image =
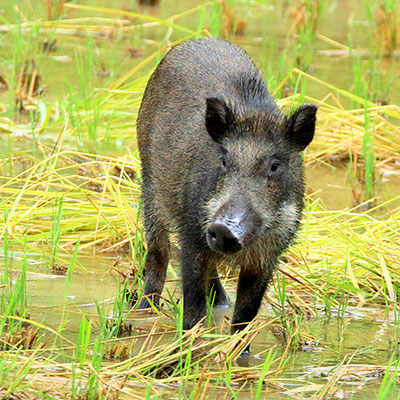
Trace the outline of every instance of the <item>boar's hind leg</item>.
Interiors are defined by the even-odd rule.
[[[150,306],[149,299],[153,304],[158,305],[165,281],[167,268],[169,260],[169,243],[168,232],[157,219],[150,206],[148,207],[145,200],[144,212],[146,233],[146,239],[148,248],[145,265],[144,275],[146,283],[143,297],[140,302],[139,307],[141,309],[149,308]]]
[[[253,270],[246,268],[241,268],[239,278],[235,308],[232,323],[233,324],[231,329],[232,333],[244,329],[248,323],[256,317],[259,308],[264,294],[272,275],[272,269],[258,270]]]
[[[217,270],[214,264],[209,274],[208,291],[209,296],[214,300],[214,304],[213,302],[214,307],[228,307],[231,303],[230,299],[228,295],[224,289],[218,276]]]

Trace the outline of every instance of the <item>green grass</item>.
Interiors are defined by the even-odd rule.
[[[374,143],[374,128],[371,124],[370,118],[368,113],[368,109],[369,108],[365,107],[364,119],[365,129],[363,140],[362,153],[363,151],[364,165],[365,183],[367,195],[371,199],[374,195],[374,182],[375,178],[374,174],[375,168]]]
[[[398,90],[396,62],[384,71],[385,59],[371,46],[367,60],[356,52],[373,38],[364,39],[355,25],[349,26],[350,56],[343,62],[352,81],[340,80],[342,72],[326,77],[319,50],[323,46],[319,35],[332,12],[327,2],[321,1],[315,19],[312,0],[306,2],[304,24],[297,33],[289,32],[284,9],[272,9],[266,1],[226,2],[236,16],[248,20],[248,36],[235,39],[251,52],[269,82],[270,89],[285,113],[308,101],[319,105],[316,139],[304,155],[306,167],[325,166],[333,172],[338,158],[348,165],[349,177],[342,185],[360,187],[365,191],[362,201],[377,197],[372,209],[360,213],[360,208],[326,209],[317,192],[307,199],[302,230],[294,246],[285,256],[260,315],[241,333],[230,336],[228,319],[218,323],[212,311],[213,298],[207,299],[207,323],[187,332],[182,330],[183,310],[175,261],[169,266],[169,276],[174,282],[168,283],[162,299],[163,306],[149,314],[139,314],[134,300],[144,292],[142,279],[146,248],[140,213],[140,164],[135,142],[137,113],[149,75],[171,46],[198,36],[218,36],[223,32],[221,3],[213,0],[170,14],[164,5],[147,13],[128,1],[129,10],[121,10],[118,1],[113,8],[97,7],[76,2],[64,4],[69,18],[47,21],[45,8],[27,8],[24,15],[8,7],[1,21],[0,73],[6,77],[10,90],[0,94],[0,135],[1,147],[0,208],[1,263],[0,286],[0,396],[28,394],[32,398],[110,398],[160,398],[172,393],[179,398],[261,398],[302,393],[326,398],[343,385],[340,377],[355,368],[359,377],[371,372],[384,376],[371,382],[375,397],[381,399],[398,392],[397,381],[398,361],[383,359],[371,347],[393,354],[398,340],[400,280],[398,239],[400,235],[400,198],[393,192],[386,201],[380,195],[380,171],[398,171],[400,163],[399,106],[390,103]],[[318,325],[321,321],[331,328],[336,321],[344,336],[354,308],[362,312],[364,306],[382,313],[389,344],[370,342],[360,344],[361,348],[345,347],[346,354],[334,343],[324,340]],[[103,272],[98,265],[95,272],[104,279],[114,274],[112,298],[93,298],[94,306],[86,308],[71,302],[80,280],[90,281],[92,268],[86,264],[88,252],[97,257],[104,255],[110,268]],[[60,306],[45,308],[38,319],[34,287],[38,275],[44,279],[52,273],[52,266],[66,266]],[[34,98],[33,109],[17,112],[17,85],[23,63],[34,59],[46,94]],[[58,74],[68,70],[74,78],[62,80],[66,92],[59,96],[53,83],[57,55],[70,55],[71,62],[60,67]],[[306,373],[305,347],[311,347],[318,369],[326,374],[326,379]],[[224,280],[229,291],[235,290],[237,271],[227,270]],[[129,58],[127,48],[144,48],[145,56],[139,59]],[[57,39],[56,54],[43,49],[44,39]],[[254,350],[246,363],[239,355],[251,342]],[[109,77],[99,79],[95,72],[103,68],[110,71]],[[324,370],[324,352],[328,352],[329,371]],[[363,6],[357,9],[356,19],[364,19]],[[388,0],[387,9],[397,11],[394,1]],[[363,370],[356,369],[363,360],[369,363]],[[272,34],[282,11],[281,26]],[[31,262],[40,254],[40,268]],[[258,31],[260,16],[266,21]],[[47,322],[56,314],[56,322]]]

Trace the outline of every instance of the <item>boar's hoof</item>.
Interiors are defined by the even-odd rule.
[[[159,302],[159,296],[149,295],[148,297],[146,296],[141,298],[138,308],[139,312],[141,310],[151,309],[153,308],[152,305],[158,308],[160,307]],[[150,303],[151,300],[152,306]],[[150,302],[149,300],[150,298]]]
[[[250,354],[250,346],[247,346],[245,350],[244,349],[242,353],[241,353],[240,357],[244,358],[249,356]]]
[[[199,320],[196,318],[184,318],[182,326],[182,330],[187,331],[187,330],[191,330],[193,328],[197,325],[196,331],[204,327],[205,326],[204,322],[204,318],[200,318]],[[200,320],[200,324],[199,322]]]
[[[221,223],[214,223],[210,225],[207,231],[207,238],[208,244],[212,250],[228,254],[232,254],[236,253],[242,249],[242,246],[236,236],[230,231],[228,227]]]
[[[228,294],[223,290],[221,291],[216,293],[214,303],[214,307],[225,309],[230,307],[232,303],[230,299]]]

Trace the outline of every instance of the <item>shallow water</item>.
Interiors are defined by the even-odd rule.
[[[131,34],[125,37],[118,34],[112,39],[94,37],[89,48],[83,34],[57,38],[57,50],[37,57],[38,66],[42,76],[42,84],[45,88],[44,99],[51,102],[70,93],[70,87],[79,87],[77,54],[81,54],[84,59],[90,53],[93,60],[93,87],[103,87],[132,68],[158,49],[158,44],[149,40],[161,40],[166,37],[173,41],[177,39],[176,34],[166,36],[167,27],[145,29],[141,32]],[[291,26],[286,17],[288,12],[288,1],[271,0],[267,5],[255,4],[251,7],[243,3],[234,8],[235,12],[248,20],[247,34],[232,39],[246,49],[265,74],[270,66],[273,70],[281,67],[275,61],[283,53],[291,54],[292,50],[286,50],[287,42],[287,33]],[[368,19],[366,3],[360,0],[338,0],[326,2],[318,24],[319,33],[346,46],[351,42],[357,57],[357,49],[370,48],[373,43],[371,39],[373,22]],[[317,39],[316,46],[317,51],[309,68],[312,75],[345,90],[351,90],[354,82],[353,61],[347,54],[326,55],[325,50],[339,50],[333,46]],[[102,1],[101,6],[106,8],[127,9],[165,19],[205,3],[198,0],[182,1],[163,0],[158,7],[135,6],[135,1],[118,0]],[[399,103],[399,89],[400,59],[397,57],[377,59],[374,70],[370,72],[387,78],[392,83],[386,86],[385,99],[388,103]],[[0,15],[7,21],[14,23],[20,19],[22,14],[35,19],[46,18],[46,9],[41,2],[32,2],[28,0],[18,0],[0,4]],[[12,67],[6,60],[12,60],[14,45],[12,35],[8,34],[0,45],[0,56],[4,56],[4,62],[0,66],[0,72]],[[114,14],[64,8],[65,18],[94,17],[114,18]],[[307,82],[307,94],[312,97],[322,98],[330,91],[315,83]],[[177,24],[196,29],[199,14],[192,14],[177,20]],[[144,51],[141,57],[129,57],[128,48],[139,47]],[[99,6],[96,0],[82,0],[79,4]],[[369,70],[368,56],[363,56],[363,65]],[[274,71],[274,75],[283,77],[286,71]],[[7,100],[6,94],[0,92],[0,99]],[[104,25],[112,26],[111,22],[104,21]],[[123,20],[125,16],[117,15],[118,19]],[[148,71],[152,68],[154,64],[149,64]],[[266,45],[260,44],[265,38]],[[51,37],[51,32],[46,36]],[[147,42],[142,42],[145,37]]]
[[[319,367],[334,366],[340,363],[346,355],[356,353],[351,364],[387,365],[399,336],[393,315],[387,313],[386,306],[370,305],[360,308],[348,306],[344,316],[337,316],[337,310],[332,310],[333,316],[325,316],[322,305],[317,305],[321,312],[307,320],[307,331],[319,341],[292,353],[284,376],[287,380],[281,384],[286,390],[309,383],[325,383],[327,378],[318,376]],[[110,270],[117,257],[112,254],[85,252],[78,256],[81,267],[77,266],[68,291],[66,314],[68,319],[63,335],[74,341],[77,337],[79,326],[83,313],[96,319],[97,310],[96,302],[110,309],[118,290],[118,275]],[[27,286],[31,320],[42,322],[55,329],[61,324],[66,277],[51,275],[39,248],[36,253],[28,254],[28,267]],[[46,87],[43,97],[43,101],[51,103],[69,93],[71,86],[78,89],[77,52],[87,56],[87,39],[67,37],[58,39],[57,51],[39,59],[42,77],[41,84]],[[250,17],[247,36],[234,38],[237,42],[244,47],[265,72],[268,68],[268,58],[277,54],[268,49],[265,56],[260,50],[261,39],[265,34],[268,45],[274,43],[279,52],[284,53],[286,24],[281,22],[285,12],[281,1],[270,1],[267,6],[250,9],[244,5],[239,8]],[[158,49],[158,44],[145,44],[142,58],[129,58],[127,48],[133,46],[133,38],[117,38],[113,40],[93,40],[93,87],[104,87]],[[319,32],[343,44],[347,44],[349,35],[349,21],[354,12],[352,36],[355,47],[364,48],[369,47],[370,43],[365,32],[369,28],[363,1],[355,0],[330,1],[320,23]],[[354,199],[345,167],[330,168],[313,166],[306,170],[307,183],[328,209],[341,209],[352,207]],[[353,65],[347,56],[331,56],[317,52],[311,67],[312,75],[344,89],[351,90],[353,82]],[[266,329],[254,340],[250,357],[239,362],[251,365],[263,362],[265,358],[256,356],[259,352],[276,345],[277,356],[282,355],[285,349],[285,341],[275,332],[280,330],[278,323],[272,330]],[[379,377],[368,378],[356,377],[344,384],[340,396],[356,399],[375,398],[380,384]],[[18,0],[0,4],[0,15],[13,22],[20,9],[27,14],[35,13],[37,17],[44,16],[44,8],[40,9],[36,2]],[[184,11],[203,2],[162,0],[159,8],[142,8],[141,11],[163,18]],[[377,187],[378,202],[383,202],[400,193],[400,175],[383,176]],[[0,72],[9,70],[13,43],[9,34],[0,44],[0,55],[5,59],[0,65]],[[400,74],[400,59],[392,58],[377,62],[382,73]],[[310,82],[306,85],[308,95],[317,98],[323,98],[329,90]],[[398,80],[394,79],[397,83],[390,86],[386,94],[389,102],[396,103],[400,100]],[[120,8],[124,5],[132,6],[133,2],[118,0],[102,1],[104,7]],[[260,319],[274,318],[274,314],[270,305],[264,304],[259,315]],[[143,33],[144,37],[159,40],[165,35],[165,28],[156,28],[151,34]],[[177,22],[194,28],[198,20],[191,16]],[[272,389],[264,398],[275,399],[282,398],[282,391]],[[68,10],[69,17],[93,16],[93,13]],[[21,263],[21,254],[15,254],[11,267],[19,270]],[[225,312],[232,314],[232,308],[228,310],[215,310],[215,319],[220,322]],[[170,275],[172,281],[166,284],[171,291],[180,286]],[[318,40],[317,45],[318,50],[331,49],[329,45]],[[0,92],[0,102],[7,104],[9,94]],[[80,1],[80,4],[99,5],[97,0]],[[250,398],[249,392],[241,391],[241,398]],[[129,258],[124,254],[121,261],[128,264]],[[391,209],[400,206],[400,202],[389,205]],[[234,287],[230,287],[230,295],[234,298]],[[391,398],[398,398],[398,391]]]
[[[285,372],[280,380],[281,390],[270,389],[263,398],[279,399],[282,394],[308,383],[325,384],[330,376],[328,367],[338,366],[347,356],[352,355],[351,365],[381,366],[386,367],[397,345],[392,341],[400,338],[400,330],[394,321],[395,315],[383,306],[372,306],[360,308],[348,305],[344,312],[332,307],[328,316],[323,304],[316,304],[318,312],[303,323],[302,331],[314,337],[316,341],[305,342],[297,350],[289,352]],[[69,321],[61,334],[75,343],[82,314],[96,322],[97,314],[96,303],[108,311],[112,310],[112,302],[118,290],[118,274],[109,270],[115,261],[114,256],[94,255],[88,252],[79,256],[82,267],[77,268],[71,280],[66,303],[65,319]],[[28,303],[31,319],[42,323],[54,329],[60,326],[64,299],[65,277],[46,274],[46,270],[37,263],[40,259],[40,255],[31,254],[28,263],[28,271],[38,270],[38,273],[28,273],[27,280]],[[250,356],[239,359],[236,363],[241,366],[250,366],[263,363],[266,356],[257,354],[275,346],[276,357],[282,356],[287,344],[281,334],[281,322],[276,322],[270,327],[262,330],[252,343]],[[372,369],[371,376],[345,376],[340,381],[340,395],[357,399],[374,398],[379,388],[381,372],[377,374]],[[158,320],[157,316],[145,316],[136,313],[132,320],[135,332],[142,333],[151,327],[151,322]],[[270,304],[264,303],[259,313],[258,320],[267,320],[275,317]],[[228,309],[214,309],[214,320],[218,325],[226,315],[232,317],[233,307]],[[170,275],[166,287],[171,292],[176,292],[175,298],[180,298],[180,284]],[[163,324],[174,330],[175,322],[165,318]],[[230,284],[227,290],[233,300],[235,295],[235,286]],[[241,398],[251,398],[251,391],[241,390]],[[122,263],[129,263],[129,258],[121,258]],[[267,293],[273,297],[273,293],[270,289]],[[397,389],[392,398],[397,398]],[[177,264],[173,262],[176,271]],[[163,340],[168,341],[168,335]],[[170,398],[167,391],[166,398]]]
[[[349,180],[347,168],[343,166],[339,166],[331,168],[316,166],[311,166],[305,169],[305,176],[308,187],[308,192],[313,194],[314,199],[319,198],[324,206],[329,210],[336,210],[355,207],[356,203],[353,195],[352,186]],[[375,186],[376,192],[377,203],[382,204],[392,199],[395,195],[400,194],[400,174],[386,175],[380,177]],[[400,205],[400,198],[383,207],[376,214],[383,215],[392,210]]]

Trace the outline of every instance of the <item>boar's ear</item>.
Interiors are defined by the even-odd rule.
[[[297,151],[301,151],[305,149],[311,142],[314,136],[316,117],[317,107],[312,104],[307,104],[299,107],[289,118],[289,128],[287,132],[287,138],[295,147]]]
[[[207,104],[205,122],[207,130],[210,135],[215,142],[220,144],[225,136],[230,126],[233,121],[233,115],[231,111],[223,100],[218,98],[207,98]]]

